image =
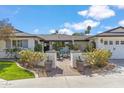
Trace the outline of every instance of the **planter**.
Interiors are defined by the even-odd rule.
[[[48,72],[52,71],[52,62],[53,61],[49,60],[45,62],[45,68],[46,72]]]

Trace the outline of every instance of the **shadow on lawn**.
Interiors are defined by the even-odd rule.
[[[11,66],[13,64],[0,64],[0,71],[2,71],[7,68]]]

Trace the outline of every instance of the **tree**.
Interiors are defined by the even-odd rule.
[[[0,40],[8,40],[13,37],[14,37],[15,29],[11,24],[10,22],[9,24],[9,19],[2,19],[4,20],[0,20]]]
[[[90,34],[91,29],[91,25],[90,27],[89,25],[85,31],[85,34]]]
[[[60,32],[57,30],[56,29],[55,34],[58,34]]]
[[[56,29],[54,33],[51,34],[55,35],[53,34],[59,34],[59,31],[57,30]]]
[[[74,33],[71,35],[76,36],[83,36],[85,34],[83,33]]]

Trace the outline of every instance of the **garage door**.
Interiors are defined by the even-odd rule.
[[[119,45],[117,46],[113,46],[109,47],[109,49],[112,53],[111,59],[124,59],[124,46],[123,45]]]

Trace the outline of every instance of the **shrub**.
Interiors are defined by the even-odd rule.
[[[54,42],[53,44],[53,48],[58,51],[60,48],[65,46],[64,43],[65,42]]]
[[[86,55],[86,62],[89,62],[87,63],[94,67],[99,67],[97,68],[102,67],[103,67],[107,65],[108,64],[108,60],[111,56],[111,52],[107,50],[101,49],[95,49],[95,50],[91,52],[87,52]]]
[[[35,65],[36,65],[40,62],[44,60],[46,57],[47,56],[43,53],[39,52],[34,52],[30,50],[23,50],[19,52],[20,57],[21,55],[20,62],[26,62],[34,66]]]
[[[80,46],[76,44],[74,45],[73,46],[73,50],[79,50],[80,48]]]
[[[84,52],[91,52],[95,49],[93,45],[94,44],[87,44],[84,50]]]
[[[35,51],[41,52],[42,50],[42,45],[40,44],[36,44],[34,48],[34,52]]]
[[[14,48],[10,49],[5,49],[6,54],[10,54],[6,56],[10,56],[15,58],[18,58],[18,55],[17,55],[20,50],[21,52],[21,49],[19,48]]]

